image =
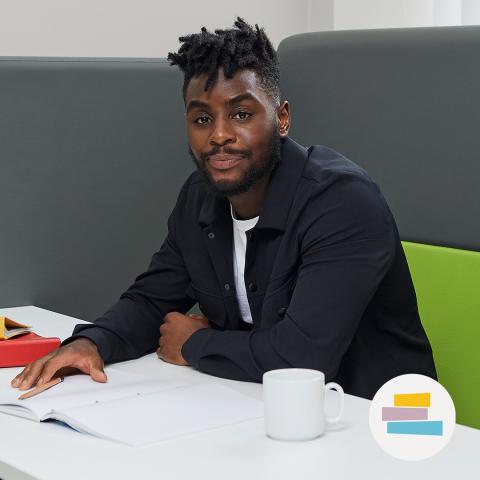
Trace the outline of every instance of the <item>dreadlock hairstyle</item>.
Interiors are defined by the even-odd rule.
[[[171,65],[177,65],[184,73],[183,95],[184,99],[189,82],[192,78],[204,74],[208,75],[204,89],[206,91],[217,81],[219,68],[223,68],[225,78],[231,78],[238,70],[247,69],[255,71],[260,79],[261,85],[267,94],[272,98],[277,106],[280,102],[280,92],[279,83],[280,79],[279,62],[275,51],[263,28],[259,28],[256,23],[254,28],[238,16],[234,24],[235,28],[222,30],[216,29],[213,34],[204,27],[200,28],[202,32],[180,37],[179,40],[182,44],[177,53],[169,53],[167,58]]]

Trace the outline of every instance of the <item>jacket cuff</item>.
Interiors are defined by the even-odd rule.
[[[74,329],[71,336],[64,340],[61,344],[61,347],[79,338],[86,338],[92,341],[97,347],[99,353],[104,362],[107,362],[111,354],[110,341],[107,334],[100,328],[95,326],[94,324],[77,324]]]
[[[183,345],[181,349],[181,353],[184,359],[187,361],[189,365],[197,369],[199,368],[199,363],[206,345],[210,339],[216,332],[216,331],[211,328],[201,328],[193,333],[189,338]]]

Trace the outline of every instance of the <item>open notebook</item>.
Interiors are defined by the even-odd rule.
[[[80,432],[115,441],[132,446],[143,446],[160,441],[263,417],[263,403],[215,382],[193,385],[182,382],[146,379],[144,377],[111,368],[106,368],[108,382],[104,384],[95,382],[86,375],[66,376],[64,382],[36,396],[23,400],[17,399],[24,392],[10,387],[0,391],[0,412],[15,415],[39,422],[50,419],[62,422]]]

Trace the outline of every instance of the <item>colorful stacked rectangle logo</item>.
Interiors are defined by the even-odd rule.
[[[382,421],[387,422],[387,434],[420,435],[426,435],[443,436],[443,421],[433,420],[428,420],[428,415],[430,404],[430,392],[425,393],[394,393],[394,407],[382,407]]]

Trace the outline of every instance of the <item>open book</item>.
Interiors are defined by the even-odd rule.
[[[23,400],[17,398],[24,392],[10,387],[0,391],[0,412],[11,414],[37,421],[56,420],[64,423],[78,431],[133,446],[143,446],[163,440],[263,417],[263,403],[215,382],[192,385],[182,382],[149,379],[109,367],[105,371],[109,380],[105,384],[94,382],[88,375],[77,375],[68,377],[61,383],[33,397]]]

